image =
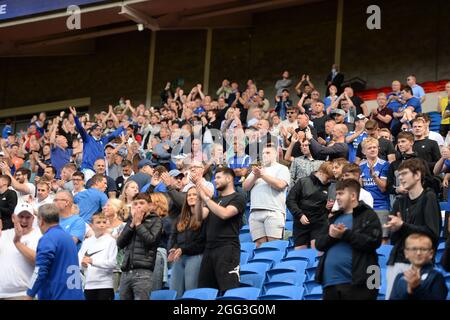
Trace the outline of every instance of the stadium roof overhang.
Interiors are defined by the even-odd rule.
[[[69,15],[67,8],[61,7],[56,10],[46,11],[43,4],[51,1],[40,1],[41,7],[37,14],[29,15],[30,11],[21,16],[19,7],[17,16],[9,19],[2,19],[2,3],[12,3],[13,1],[0,0],[0,56],[24,56],[76,54],[92,50],[92,39],[104,36],[138,30],[138,25],[153,31],[164,30],[181,30],[215,28],[227,28],[248,27],[252,25],[252,15],[256,13],[316,2],[321,0],[192,0],[131,0],[119,1],[85,0],[69,0],[68,4],[81,3],[80,30],[69,30],[67,26]],[[32,0],[22,0],[23,6]]]

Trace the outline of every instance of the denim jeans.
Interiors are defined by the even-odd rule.
[[[200,267],[202,260],[202,254],[193,256],[182,255],[178,261],[174,262],[172,268],[172,272],[170,280],[170,290],[177,290],[177,297],[181,297],[185,291],[198,288],[198,280]]]
[[[155,261],[155,266],[153,271],[152,282],[152,287],[151,291],[160,290],[163,288],[163,285],[166,280],[164,278],[165,273],[167,273],[167,253],[166,249],[162,248],[158,248]],[[167,274],[166,277],[167,279]]]
[[[153,272],[147,269],[137,269],[123,272],[122,272],[119,291],[120,295],[120,300],[149,300],[149,295],[151,291],[152,281],[152,274]]]

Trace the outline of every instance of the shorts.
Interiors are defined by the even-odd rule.
[[[221,291],[225,291],[229,289],[240,287],[240,276],[239,272],[240,258],[240,248],[231,245],[229,246],[223,246],[215,248],[207,248],[204,252],[202,261],[200,266],[198,286],[200,288],[215,288]]]
[[[308,225],[303,225],[300,221],[294,220],[293,230],[293,234],[294,246],[300,246],[309,245],[311,241],[316,239],[322,232],[327,225],[327,220],[324,220],[312,223]]]
[[[270,237],[278,239],[282,239],[285,225],[285,215],[280,212],[265,210],[252,210],[250,214],[249,223],[249,227],[253,242],[257,240],[264,237]]]
[[[389,220],[389,218],[390,212],[387,210],[375,210],[382,227],[382,238],[388,238],[389,236],[389,230],[382,225],[386,224]]]

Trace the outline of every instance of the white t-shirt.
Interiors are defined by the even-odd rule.
[[[21,296],[25,296],[28,289],[33,272],[34,267],[18,250],[14,244],[13,241],[15,234],[14,229],[9,229],[2,232],[0,238],[0,299],[5,298],[9,298]],[[34,228],[31,232],[21,238],[21,242],[31,249],[36,251],[38,242],[42,235],[39,229]]]
[[[113,273],[117,266],[117,254],[118,250],[115,239],[109,234],[105,234],[98,238],[91,236],[84,241],[80,249],[78,256],[81,270],[83,270],[85,278],[85,289],[102,289],[113,288]],[[80,265],[85,254],[91,254],[92,264],[85,268]]]
[[[431,140],[433,140],[437,142],[437,143],[440,147],[444,145],[444,138],[439,133],[432,131],[430,131],[428,137]]]
[[[27,182],[26,185],[28,186],[29,192],[23,192],[13,189],[16,191],[18,198],[18,200],[22,199],[24,196],[31,195],[34,197],[36,193],[36,189],[35,185],[29,182]]]
[[[360,192],[359,200],[364,202],[365,203],[370,207],[373,208],[374,202],[373,197],[370,192],[367,191],[361,187]],[[335,201],[333,206],[332,208],[332,212],[338,211],[339,209],[339,207],[337,201]]]
[[[263,168],[265,174],[282,180],[286,182],[286,188],[280,191],[273,188],[261,178],[257,179],[251,191],[251,210],[256,209],[262,209],[285,213],[286,211],[286,189],[288,188],[290,181],[290,173],[287,167],[278,163],[274,163],[272,166]],[[250,174],[248,178],[253,177],[253,173]]]

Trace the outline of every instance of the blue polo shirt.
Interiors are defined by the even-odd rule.
[[[67,218],[60,218],[59,224],[63,230],[72,236],[78,239],[77,246],[78,251],[81,247],[82,242],[83,242],[86,231],[86,225],[83,219],[78,215],[73,215]]]
[[[371,194],[374,200],[374,210],[390,210],[390,202],[389,193],[381,191],[371,176],[370,171],[367,160],[363,160],[360,164],[362,183],[362,187]],[[389,162],[378,158],[377,162],[374,167],[374,173],[381,179],[387,179],[387,176],[389,168]]]
[[[423,112],[422,111],[422,107],[421,104],[420,99],[416,98],[417,97],[412,97],[403,105],[403,109],[405,109],[410,106],[414,108],[414,112],[419,113]]]
[[[91,223],[91,219],[93,214],[101,211],[107,202],[109,198],[105,195],[106,194],[95,188],[89,188],[84,191],[77,193],[74,198],[74,203],[78,205],[80,211],[79,216],[87,223]]]
[[[341,240],[327,250],[324,263],[323,283],[323,287],[325,287],[342,284],[352,284],[352,256],[353,252],[352,248],[348,242]],[[352,229],[353,218],[352,214],[342,214],[335,220],[334,224],[343,223],[348,229]]]

